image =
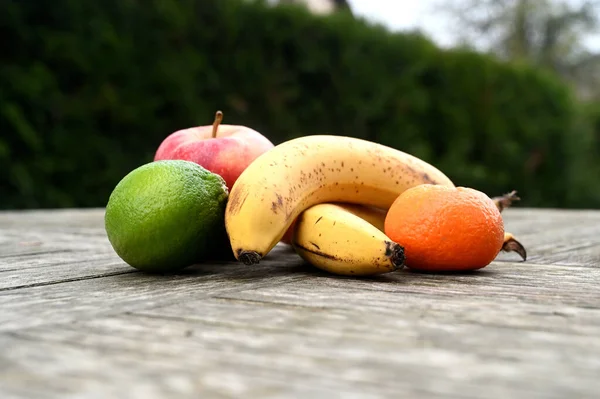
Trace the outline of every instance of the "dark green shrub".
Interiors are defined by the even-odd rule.
[[[570,175],[569,183],[566,187],[568,197],[566,202],[573,207],[581,207],[600,208],[600,166],[600,102],[586,103],[577,110],[575,128],[570,136],[571,142],[569,147],[570,151],[569,157]]]
[[[552,77],[524,66],[506,65],[482,55],[461,51],[441,51],[420,35],[393,34],[343,14],[319,18],[296,6],[274,7],[232,0],[155,0],[141,3],[133,0],[90,2],[71,0],[24,2],[5,0],[0,21],[2,36],[9,45],[0,68],[0,161],[5,172],[0,177],[0,208],[69,207],[104,206],[113,187],[130,170],[152,159],[155,150],[166,135],[178,129],[211,122],[216,108],[225,111],[225,123],[246,124],[267,135],[275,144],[300,135],[326,133],[355,136],[386,144],[415,154],[442,168],[457,184],[475,187],[493,196],[517,188],[523,197],[522,206],[591,206],[585,195],[568,196],[583,189],[572,181],[577,171],[572,170],[582,141],[576,139],[574,104],[567,89]]]

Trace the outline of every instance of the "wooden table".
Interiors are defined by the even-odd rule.
[[[478,272],[455,275],[425,275],[404,270],[376,278],[356,279],[331,276],[305,265],[287,246],[278,247],[260,265],[251,267],[233,263],[196,266],[172,276],[154,276],[135,271],[116,256],[105,237],[102,209],[10,212],[0,212],[0,398],[376,398],[600,398],[600,211],[566,211],[511,208],[504,213],[507,229],[515,233],[530,252],[526,264],[515,254],[501,254],[493,264]]]

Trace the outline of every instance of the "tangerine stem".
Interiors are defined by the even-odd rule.
[[[223,114],[220,110],[216,112],[215,117],[213,124],[212,133],[212,138],[216,138],[218,128],[223,118]]]

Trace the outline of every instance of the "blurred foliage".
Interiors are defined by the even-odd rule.
[[[600,28],[600,0],[436,0],[436,12],[451,17],[458,36],[464,45],[477,47],[493,53],[506,60],[517,60],[531,63],[537,67],[548,69],[559,75],[575,88],[581,97],[587,99],[600,98],[600,54],[584,44],[586,38],[597,33]]]
[[[597,153],[600,154],[600,101],[587,104],[585,111],[589,119],[592,131],[593,131],[596,148]]]
[[[588,141],[588,146],[592,149],[591,154],[594,162],[597,167],[596,171],[599,173],[595,174],[596,177],[600,176],[600,102],[599,101],[586,104],[583,117],[584,122],[584,126],[589,126]]]
[[[0,208],[103,207],[116,183],[129,171],[153,159],[154,151],[168,134],[184,127],[211,124],[216,109],[224,110],[224,123],[249,125],[277,143],[302,135],[326,133],[359,137],[375,141],[415,154],[441,168],[459,185],[475,187],[493,196],[517,189],[522,197],[521,205],[559,207],[597,207],[599,187],[590,187],[581,176],[592,166],[591,130],[565,86],[553,76],[526,66],[504,64],[488,56],[462,50],[442,51],[420,35],[393,34],[343,13],[320,18],[297,6],[269,6],[256,2],[229,0],[105,0],[101,2],[66,0],[28,2],[4,0],[0,28],[6,43],[0,68],[0,163],[4,172],[0,177]]]

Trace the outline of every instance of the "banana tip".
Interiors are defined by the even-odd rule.
[[[397,269],[396,270],[403,268],[406,260],[405,254],[404,247],[397,243],[393,242],[386,242],[386,253],[389,256],[393,266]]]
[[[506,252],[515,252],[520,255],[523,261],[526,261],[527,257],[527,252],[524,246],[511,235],[507,235],[505,239],[504,243],[501,249]]]
[[[255,251],[251,251],[239,250],[238,253],[238,260],[245,264],[246,265],[251,265],[258,264],[260,261],[262,257],[259,253]]]

